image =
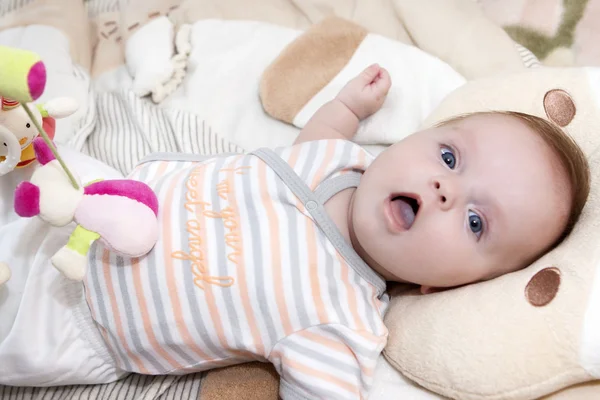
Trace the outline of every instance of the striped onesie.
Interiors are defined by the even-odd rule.
[[[118,369],[145,374],[183,374],[256,360],[273,363],[281,378],[280,392],[283,399],[364,399],[373,379],[374,368],[387,339],[387,331],[381,319],[388,303],[384,280],[365,263],[345,240],[324,209],[324,203],[338,192],[357,185],[371,158],[361,147],[345,140],[321,140],[273,150],[262,149],[247,155],[227,155],[203,160],[193,155],[158,155],[142,161],[130,177],[148,183],[159,199],[159,239],[151,254],[139,259],[124,259],[95,244],[90,253],[90,264],[85,281],[85,293],[92,316]]]

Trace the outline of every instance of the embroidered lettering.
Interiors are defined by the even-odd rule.
[[[186,222],[186,231],[188,235],[188,241],[189,251],[175,251],[170,255],[175,259],[190,262],[194,284],[204,291],[205,284],[223,287],[228,287],[234,284],[234,279],[229,276],[212,276],[208,273],[204,251],[205,247],[202,237],[202,222],[203,218],[220,219],[225,229],[224,242],[229,251],[226,258],[232,263],[239,266],[242,259],[242,241],[240,236],[238,212],[230,205],[226,205],[219,211],[211,209],[211,203],[203,200],[202,192],[198,192],[198,176],[207,164],[201,164],[191,172],[185,184],[186,190],[184,208],[194,217]],[[232,179],[234,174],[243,175],[252,167],[242,166],[233,168],[223,168],[218,172],[226,172],[228,176],[216,185],[216,192],[222,200],[228,201],[232,190]]]
[[[208,272],[205,259],[204,246],[204,242],[202,238],[202,224],[200,220],[196,218],[192,218],[186,222],[186,231],[188,234],[188,242],[189,252],[179,250],[171,253],[171,257],[175,259],[190,262],[194,284],[199,288],[204,290],[204,283],[208,284],[226,287],[233,285],[234,281],[233,277],[211,276]],[[212,212],[206,208],[210,208],[211,204],[202,200],[201,195],[197,190],[198,184],[197,176],[206,165],[198,165],[190,174],[185,184],[186,190],[184,208],[195,217],[198,210],[203,214]]]

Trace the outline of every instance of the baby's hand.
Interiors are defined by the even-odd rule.
[[[338,95],[337,98],[357,116],[359,120],[365,119],[379,110],[383,104],[385,100],[391,85],[391,80],[388,71],[377,64],[373,64],[367,68],[345,85]]]

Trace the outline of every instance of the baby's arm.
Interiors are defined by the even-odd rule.
[[[346,84],[335,98],[318,109],[302,130],[294,143],[325,139],[344,139],[351,140],[357,132],[359,122],[377,112],[384,102],[391,85],[391,80],[387,71],[375,63],[366,69]]]

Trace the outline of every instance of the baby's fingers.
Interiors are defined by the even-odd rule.
[[[382,69],[378,64],[372,64],[361,72],[355,79],[359,80],[364,86],[370,85],[377,80]]]
[[[388,92],[391,86],[391,78],[388,72],[385,68],[381,68],[379,72],[379,74],[378,79],[373,83],[376,87],[377,91],[381,91],[383,95],[387,95]]]

